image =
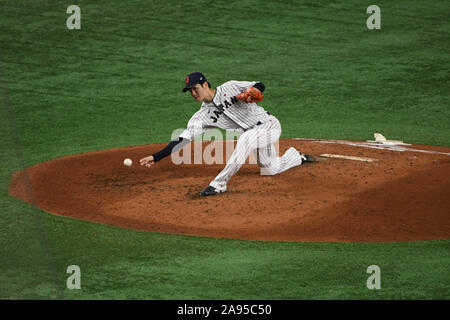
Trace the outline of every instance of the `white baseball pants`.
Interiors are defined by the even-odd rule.
[[[210,184],[210,185],[222,192],[226,191],[227,187],[227,183],[238,171],[245,162],[253,150],[257,149],[258,157],[258,163],[261,168],[261,175],[275,175],[294,167],[302,164],[302,158],[299,153],[295,148],[291,147],[280,157],[277,156],[274,144],[278,141],[281,134],[281,126],[279,120],[273,116],[270,116],[270,120],[254,127],[244,132],[240,137],[237,142],[235,149],[232,154],[225,167]]]

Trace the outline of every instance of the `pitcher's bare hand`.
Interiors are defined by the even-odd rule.
[[[146,157],[140,160],[140,163],[141,165],[146,167],[149,168],[155,164],[153,155]]]

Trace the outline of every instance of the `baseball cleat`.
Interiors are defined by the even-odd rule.
[[[208,186],[207,188],[203,190],[200,194],[202,196],[208,196],[215,195],[220,193],[222,192],[218,190],[212,186]]]
[[[308,154],[303,154],[299,152],[300,155],[302,159],[302,163],[309,162],[314,162],[317,160],[314,157]]]

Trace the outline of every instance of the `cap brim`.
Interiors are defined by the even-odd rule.
[[[193,83],[195,84],[187,84],[185,88],[183,88],[183,92],[185,92],[189,90],[194,87],[196,87],[194,86],[198,83]]]

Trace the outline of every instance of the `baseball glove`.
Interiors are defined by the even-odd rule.
[[[246,90],[246,91],[242,93],[237,95],[236,98],[247,103],[255,103],[261,101],[264,97],[261,91],[258,89],[254,87],[251,87]]]

